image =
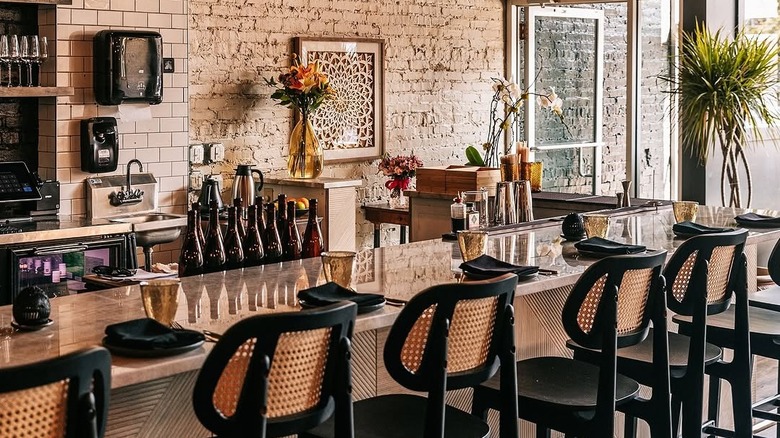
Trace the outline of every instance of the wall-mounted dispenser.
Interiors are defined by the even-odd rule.
[[[112,117],[98,117],[81,121],[81,170],[92,173],[96,173],[111,172],[117,169],[119,145],[119,138],[117,128],[117,120]]]
[[[96,33],[93,42],[94,92],[97,103],[103,105],[117,105],[123,102],[147,102],[151,104],[158,104],[162,102],[163,84],[162,74],[163,70],[162,38],[159,33],[148,31],[114,30],[103,30]]]

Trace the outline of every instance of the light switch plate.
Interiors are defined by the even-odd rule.
[[[204,149],[203,144],[194,144],[190,145],[189,156],[190,164],[203,164],[204,158]]]
[[[213,163],[217,163],[223,161],[225,157],[225,149],[223,143],[212,143],[209,147],[209,161]]]

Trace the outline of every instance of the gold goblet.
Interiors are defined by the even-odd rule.
[[[351,251],[328,251],[321,254],[324,277],[327,282],[334,282],[347,289],[351,289],[352,283],[352,275],[354,267],[356,253]]]
[[[673,201],[672,205],[673,209],[673,212],[676,222],[691,221],[691,222],[695,221],[697,215],[699,203],[695,201]]]
[[[609,216],[601,214],[583,214],[583,223],[586,234],[588,238],[594,237],[607,238],[609,231]]]
[[[488,234],[486,231],[464,230],[457,233],[458,243],[462,258],[466,262],[472,260],[486,253],[487,251]]]
[[[141,295],[144,308],[146,315],[164,325],[169,326],[177,313],[180,287],[180,279],[157,279],[140,283]]]

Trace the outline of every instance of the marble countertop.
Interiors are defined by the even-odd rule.
[[[301,310],[296,295],[299,290],[324,282],[319,257],[277,264],[184,278],[176,320],[186,327],[223,332],[236,321],[253,315]],[[0,368],[23,364],[64,354],[87,347],[100,345],[106,325],[145,316],[138,286],[126,286],[104,291],[61,297],[51,300],[53,325],[36,332],[16,332],[8,339],[0,339]],[[367,250],[358,253],[355,274],[355,286],[358,291],[380,293],[399,300],[407,300],[422,289],[433,285],[458,281],[461,275],[459,251],[454,243],[433,240]],[[535,265],[555,271],[556,275],[540,275],[520,282],[517,295],[532,294],[572,284],[594,259],[580,256],[572,244],[560,238],[560,226],[549,225],[538,229],[490,237],[488,253],[496,257],[519,265]],[[207,343],[202,347],[188,353],[166,358],[142,359],[113,356],[112,387],[122,387],[199,368],[214,344]],[[609,238],[619,241],[646,245],[650,250],[666,249],[671,252],[683,242],[672,234],[671,227],[674,222],[670,208],[613,218]],[[400,308],[387,305],[380,310],[359,316],[355,330],[359,332],[391,326]],[[735,226],[733,216],[743,210],[700,207],[697,223],[716,226]],[[749,244],[780,238],[780,229],[754,229],[749,236]],[[0,320],[10,323],[11,307],[0,307]],[[776,215],[780,212],[764,211],[757,212]]]

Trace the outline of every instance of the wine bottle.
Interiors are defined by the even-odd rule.
[[[246,232],[245,228],[244,223],[245,218],[244,211],[242,204],[242,198],[239,197],[234,199],[234,206],[236,210],[236,218],[237,218],[236,222],[238,234],[242,242],[246,236]]]
[[[295,215],[296,205],[294,201],[288,201],[287,206],[286,225],[287,229],[285,233],[287,240],[284,242],[283,261],[301,259],[302,249],[301,240],[299,232],[297,228]]]
[[[276,263],[282,261],[283,248],[276,225],[276,221],[273,219],[275,216],[275,209],[274,204],[270,203],[266,205],[266,209],[268,221],[263,237],[264,249],[265,256],[264,258],[266,264],[271,263]]]
[[[206,239],[206,245],[204,253],[204,272],[216,272],[222,270],[226,260],[226,256],[223,238],[219,221],[219,212],[216,200],[210,204],[208,233]]]
[[[205,248],[205,236],[202,228],[201,211],[201,207],[200,202],[196,201],[192,203],[192,210],[195,211],[196,221],[196,225],[195,229],[199,240],[202,252]]]
[[[265,212],[263,197],[261,196],[255,196],[255,204],[257,207],[257,222],[258,230],[261,236],[264,236],[266,224],[266,210]]]
[[[238,209],[234,206],[228,207],[228,225],[224,242],[226,259],[225,264],[225,269],[237,269],[243,267],[244,259],[244,254],[242,240],[239,233],[237,224],[239,220],[237,213]]]
[[[198,211],[193,209],[188,212],[187,217],[187,232],[180,254],[178,265],[178,271],[179,277],[183,277],[195,275],[202,273],[203,265],[204,261],[202,248],[196,231],[199,226],[198,219]]]
[[[287,198],[286,194],[279,194],[277,200],[276,227],[278,231],[282,245],[284,246],[286,242],[287,236],[286,237],[287,227],[286,212]]]
[[[246,266],[255,266],[263,263],[264,253],[263,243],[258,225],[258,204],[248,206],[248,224],[246,230],[246,237],[244,241],[244,253],[245,257],[244,264]]]
[[[302,258],[319,257],[324,250],[324,244],[320,227],[317,216],[317,199],[309,199],[309,215],[306,229],[305,230],[302,243]]]

